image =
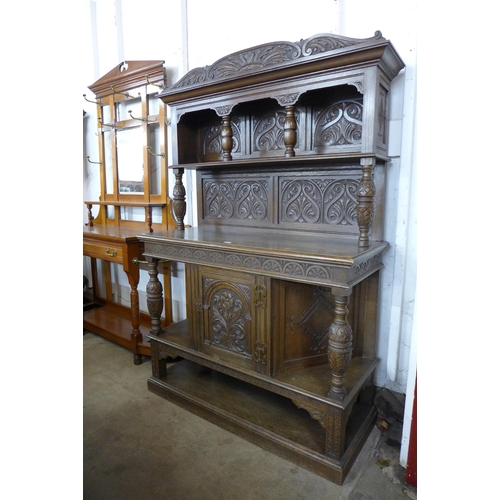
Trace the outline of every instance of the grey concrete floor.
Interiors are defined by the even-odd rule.
[[[400,426],[395,422],[388,431],[383,432],[375,427],[343,485],[339,486],[254,445],[149,392],[147,388],[147,380],[151,373],[151,362],[146,356],[142,365],[134,366],[131,352],[90,332],[83,334],[83,500],[248,500],[252,499],[291,500],[401,500],[416,499],[416,490],[404,483],[404,469],[398,464],[399,452]]]

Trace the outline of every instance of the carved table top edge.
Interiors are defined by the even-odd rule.
[[[371,242],[369,247],[359,248],[355,239],[334,238],[330,235],[292,234],[277,230],[261,230],[257,229],[237,231],[232,228],[219,229],[194,227],[181,231],[171,231],[139,235],[140,240],[145,243],[144,255],[154,258],[240,270],[284,280],[334,287],[340,292],[350,288],[383,267],[382,254],[390,245],[386,242]]]
[[[151,245],[179,245],[186,248],[213,250],[220,250],[251,255],[259,255],[271,257],[294,258],[322,262],[334,265],[350,267],[358,262],[383,251],[390,245],[385,241],[373,241],[366,247],[359,247],[357,238],[334,235],[327,233],[315,233],[284,231],[276,229],[217,227],[194,227],[183,230],[160,231],[153,233],[139,233],[138,238],[148,244],[149,251],[153,253]]]

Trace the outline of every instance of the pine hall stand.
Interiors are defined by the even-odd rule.
[[[321,33],[296,43],[274,42],[233,53],[206,67],[194,69],[158,96],[171,107],[173,129],[173,169],[176,180],[173,193],[173,209],[178,229],[140,235],[149,269],[148,298],[152,327],[150,336],[153,375],[148,380],[149,390],[293,462],[341,485],[375,423],[373,374],[376,367],[376,339],[379,273],[388,243],[382,240],[388,133],[387,123],[390,83],[405,65],[390,42],[379,31],[371,38],[361,40]],[[187,319],[164,329],[161,324],[162,288],[156,274],[159,260],[183,262],[186,267]],[[185,169],[197,170],[198,226],[185,228],[186,198],[182,180]],[[180,361],[167,365],[171,357],[181,357]]]
[[[86,158],[90,163],[99,163],[100,197],[95,201],[85,201],[88,211],[88,221],[83,228],[83,254],[91,258],[92,296],[84,302],[83,327],[122,346],[133,352],[135,365],[142,364],[142,355],[151,356],[151,350],[146,334],[151,328],[149,315],[140,311],[138,290],[144,245],[136,235],[144,231],[167,230],[175,226],[171,211],[171,201],[168,197],[166,125],[166,106],[157,97],[165,83],[164,61],[124,61],[88,87],[98,99],[93,102],[97,107],[99,159]],[[112,263],[121,265],[130,285],[130,307],[117,303],[113,295]],[[163,325],[172,324],[170,292],[170,266],[163,262],[162,269],[166,289]],[[98,261],[102,262],[105,296],[99,294]],[[96,205],[100,210],[95,218],[92,211]]]

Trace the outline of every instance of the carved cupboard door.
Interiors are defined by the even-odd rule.
[[[199,267],[197,271],[196,304],[197,344],[204,353],[239,368],[245,368],[264,374],[270,374],[269,336],[268,317],[270,308],[268,301],[269,279],[261,276],[207,267]]]

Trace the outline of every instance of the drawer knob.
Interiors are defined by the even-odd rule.
[[[117,256],[117,252],[118,253],[116,249],[112,249],[106,248],[105,251],[106,255],[113,257]]]

